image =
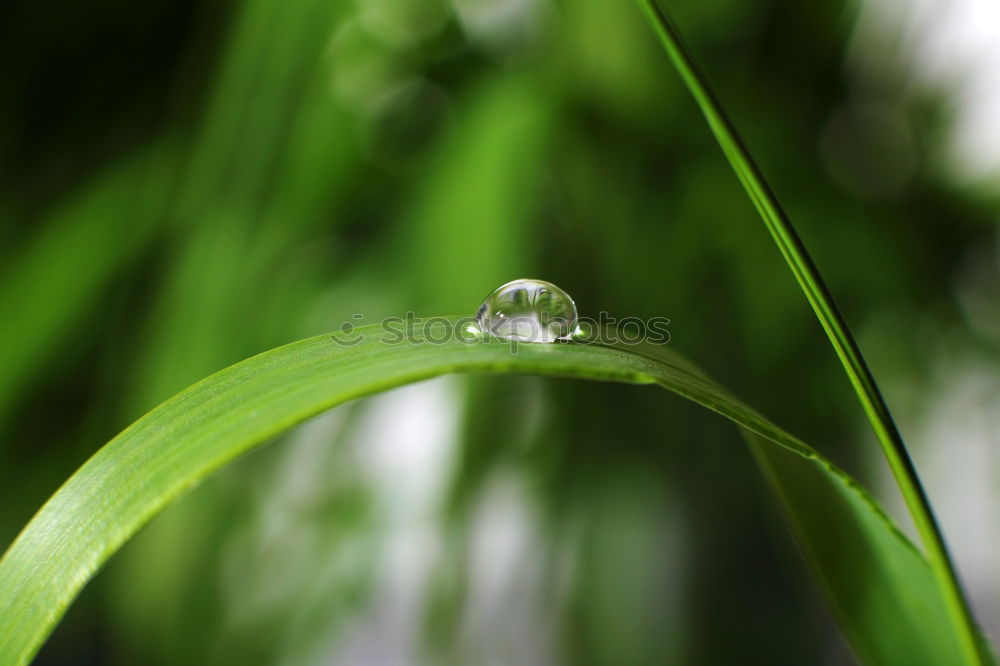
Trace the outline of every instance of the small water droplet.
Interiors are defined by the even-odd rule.
[[[577,312],[575,304],[571,297],[559,287],[549,282],[533,279],[518,279],[503,285],[491,293],[476,312],[476,322],[482,331],[496,337],[524,342],[550,343],[562,339],[570,339],[577,331]]]

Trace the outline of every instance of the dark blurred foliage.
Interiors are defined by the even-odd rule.
[[[485,293],[507,280],[532,275],[569,290],[584,314],[671,318],[672,345],[759,409],[872,484],[872,441],[825,337],[692,103],[631,2],[442,0],[151,2],[9,2],[0,11],[0,216],[0,306],[6,314],[0,341],[0,541],[7,544],[54,488],[105,441],[159,401],[218,368],[272,346],[335,328],[358,312],[370,323],[392,314],[472,313]],[[729,424],[697,407],[647,388],[525,378],[468,378],[413,390],[441,398],[393,412],[393,396],[346,407],[231,467],[157,519],[90,584],[41,654],[37,663],[358,663],[773,664],[840,663],[850,659],[739,436]],[[990,201],[942,182],[932,160],[943,113],[933,97],[900,96],[891,76],[858,77],[843,62],[855,14],[841,2],[668,2],[862,339],[878,376],[918,392],[928,379],[927,327],[972,341],[952,289],[965,256],[994,232]],[[392,497],[364,450],[400,418],[417,444],[436,431],[434,409],[451,415],[454,454],[437,459],[443,492],[426,501],[436,527],[407,542],[405,521],[385,518]],[[523,561],[489,557],[495,506],[528,506]],[[385,590],[386,551],[413,557],[404,586],[420,582],[403,602]],[[490,566],[506,567],[507,587],[480,589]],[[404,645],[404,652],[365,652],[368,644]]]

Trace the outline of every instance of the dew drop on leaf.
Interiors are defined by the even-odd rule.
[[[577,311],[574,301],[564,290],[549,282],[533,279],[518,279],[500,286],[486,298],[476,313],[476,321],[481,331],[495,337],[526,342],[548,343],[570,338],[577,332]]]

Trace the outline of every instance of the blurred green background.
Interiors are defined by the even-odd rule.
[[[224,2],[13,0],[0,9],[0,539],[5,548],[38,507],[99,446],[159,401],[223,366],[287,341],[393,315],[471,314],[491,289],[518,276],[552,280],[574,296],[582,314],[671,318],[671,344],[774,420],[848,468],[891,506],[899,504],[859,409],[821,330],[730,169],[631,0],[231,0]],[[713,414],[647,388],[528,378],[450,377],[347,405],[231,466],[156,519],[89,585],[36,660],[40,664],[819,664],[853,662],[736,430]],[[987,632],[1000,636],[1000,575],[990,558],[1000,544],[1000,372],[1000,243],[997,235],[1000,139],[991,109],[1000,110],[1000,10],[968,0],[932,12],[918,1],[670,0],[671,9],[841,302],[912,446]]]

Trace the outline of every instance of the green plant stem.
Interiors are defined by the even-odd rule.
[[[672,22],[654,0],[637,0],[661,41],[670,59],[700,108],[717,140],[776,243],[827,334],[871,423],[917,527],[952,620],[970,665],[990,663],[976,626],[942,533],[908,452],[871,372],[835,301],[805,247],[708,83],[706,77],[700,72]]]

